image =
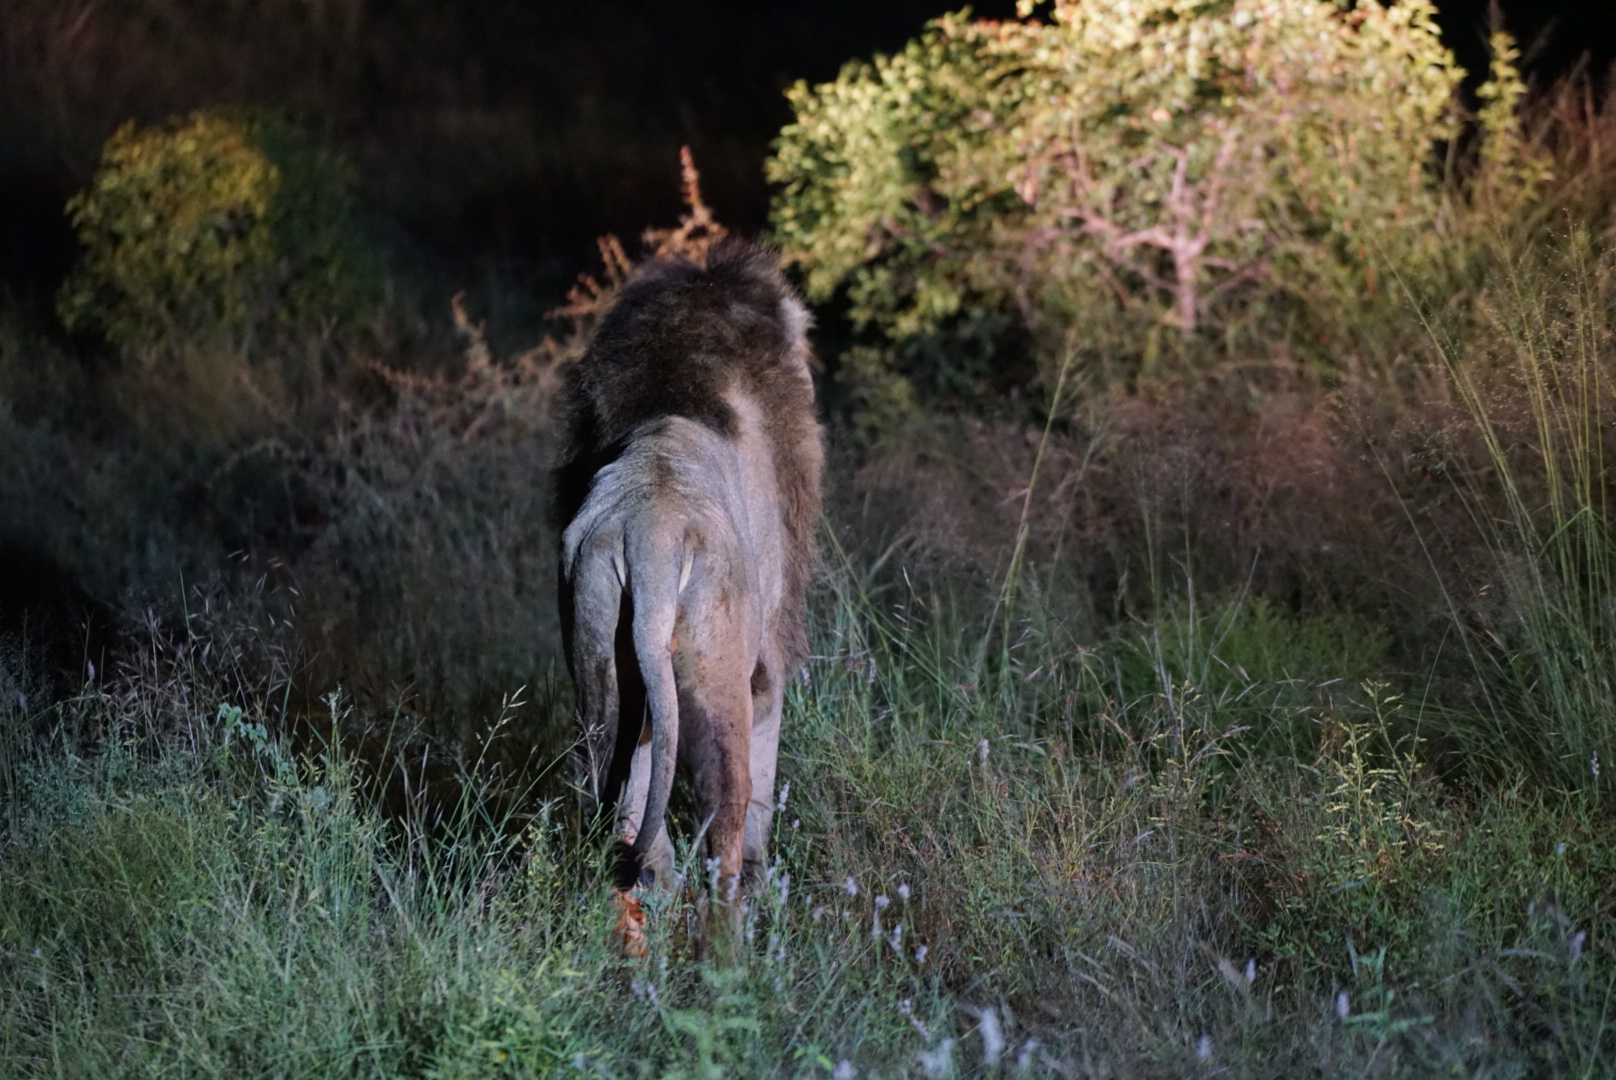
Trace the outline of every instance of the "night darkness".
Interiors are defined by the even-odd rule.
[[[260,4],[250,19],[213,4],[149,14],[138,4],[75,7],[50,0],[12,0],[0,36],[0,277],[14,294],[44,296],[73,257],[60,205],[87,177],[104,137],[127,118],[150,122],[200,106],[230,103],[287,105],[317,122],[359,164],[365,202],[397,249],[465,276],[494,264],[539,289],[556,289],[592,258],[592,238],[607,231],[626,236],[676,215],[675,156],[681,143],[693,146],[712,202],[724,220],[750,234],[765,225],[768,198],[760,167],[772,137],[789,116],[781,91],[797,79],[830,79],[846,59],[897,49],[943,6],[922,0],[772,4],[736,1],[542,4],[506,0],[444,5],[409,0],[342,7],[356,18],[275,19],[276,4]],[[1565,73],[1583,57],[1602,73],[1616,56],[1616,6],[1576,0],[1517,0],[1503,5],[1503,18],[1528,50],[1530,74],[1541,82]],[[1440,2],[1447,41],[1471,69],[1483,62],[1489,10],[1483,0]],[[1012,14],[1010,0],[991,0],[975,9],[988,18]]]

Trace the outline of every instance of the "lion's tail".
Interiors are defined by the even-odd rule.
[[[678,699],[672,657],[681,570],[683,566],[683,537],[669,537],[659,529],[640,542],[646,550],[628,553],[628,564],[632,569],[629,585],[633,602],[633,642],[645,689],[652,728],[651,765],[646,806],[631,851],[635,866],[642,865],[663,826],[675,772],[679,733]]]

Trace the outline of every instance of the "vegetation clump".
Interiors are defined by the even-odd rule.
[[[788,91],[796,116],[782,134],[767,170],[779,187],[774,207],[775,236],[821,300],[845,286],[853,318],[898,343],[998,311],[1016,311],[1051,347],[1072,339],[1103,370],[1130,376],[1151,365],[1171,339],[1223,341],[1230,352],[1283,344],[1331,367],[1343,341],[1398,310],[1397,277],[1416,292],[1445,277],[1464,253],[1435,153],[1461,133],[1455,94],[1463,73],[1439,38],[1432,5],[1424,1],[1346,6],[1309,0],[1056,0],[1044,18],[994,22],[945,15],[897,55],[848,63],[834,82]],[[1484,140],[1501,167],[1518,165],[1514,107],[1520,85],[1505,38],[1488,91]],[[1023,17],[1042,5],[1022,0]]]
[[[88,187],[69,202],[66,211],[83,247],[82,261],[60,290],[59,311],[69,328],[96,327],[117,347],[149,359],[197,340],[239,344],[248,335],[355,318],[379,298],[379,264],[358,238],[352,215],[352,171],[338,155],[311,142],[285,118],[236,112],[198,112],[153,129],[126,124],[107,141],[97,173]]]

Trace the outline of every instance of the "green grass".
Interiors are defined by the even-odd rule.
[[[1606,373],[1616,333],[1610,310],[1614,267],[1584,227],[1535,246],[1512,246],[1500,240],[1491,316],[1497,343],[1490,354],[1459,359],[1451,345],[1444,352],[1449,378],[1482,447],[1455,481],[1491,555],[1490,565],[1468,580],[1455,576],[1449,592],[1452,615],[1486,695],[1486,706],[1468,737],[1466,750],[1479,756],[1507,756],[1530,762],[1537,779],[1551,787],[1611,802],[1616,786],[1616,683],[1611,682],[1616,653],[1616,541],[1611,534],[1606,443],[1614,406]],[[1490,591],[1495,600],[1477,602]]]
[[[845,590],[821,604],[811,682],[790,699],[776,865],[754,899],[743,958],[731,969],[691,961],[678,909],[656,908],[647,963],[615,958],[603,880],[566,799],[518,819],[470,786],[438,826],[384,819],[365,798],[372,785],[337,751],[296,759],[248,711],[217,705],[204,670],[132,689],[197,702],[180,712],[95,696],[65,708],[96,714],[99,748],[7,745],[0,859],[0,1076],[832,1076],[1242,1076],[1607,1075],[1616,1065],[1616,854],[1611,823],[1590,799],[1542,796],[1526,782],[1476,798],[1438,786],[1422,758],[1417,712],[1382,686],[1319,689],[1335,664],[1362,664],[1339,633],[1262,608],[1224,606],[1194,616],[1216,632],[1191,638],[1180,615],[1083,652],[1027,622],[1003,662],[981,660],[981,634],[916,601],[885,608]],[[1312,731],[1306,754],[1264,730]],[[170,717],[159,731],[135,716]]]

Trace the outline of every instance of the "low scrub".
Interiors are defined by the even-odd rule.
[[[1008,650],[988,649],[935,598],[865,600],[841,578],[818,608],[810,684],[792,691],[773,864],[751,898],[744,955],[729,969],[693,963],[679,902],[653,902],[649,960],[625,962],[612,950],[606,888],[572,802],[529,802],[517,817],[471,760],[459,795],[383,813],[368,771],[333,742],[296,747],[272,733],[275,705],[219,680],[212,653],[169,658],[58,709],[105,736],[87,753],[63,741],[5,746],[0,843],[0,1066],[8,1074],[130,1075],[629,1076],[1279,1075],[1600,1074],[1616,1063],[1611,822],[1584,801],[1534,793],[1520,782],[1480,798],[1439,784],[1423,754],[1428,715],[1374,682],[1345,688],[1326,676],[1342,658],[1327,632],[1229,634],[1186,651],[1132,631],[1087,651],[1020,621]],[[1206,616],[1215,625],[1272,624],[1275,615],[1226,606]],[[1270,733],[1315,728],[1314,751],[1298,757]]]

